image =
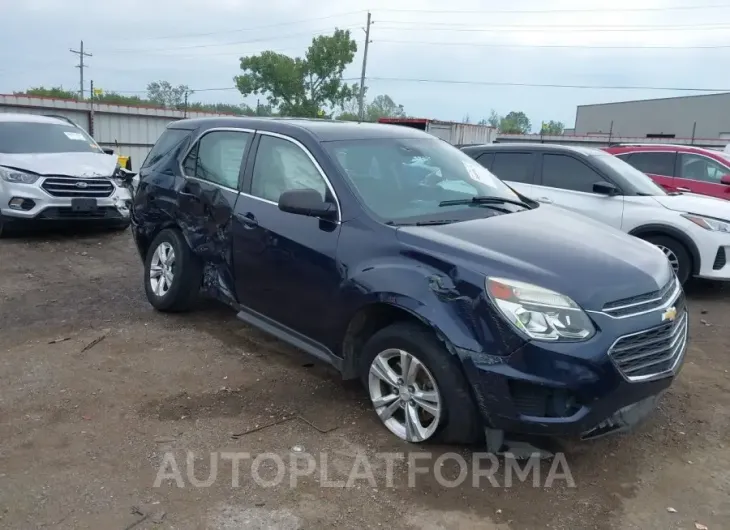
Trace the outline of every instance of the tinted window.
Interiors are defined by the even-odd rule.
[[[502,180],[532,184],[534,168],[533,161],[533,155],[530,153],[510,153],[496,152],[491,171]]]
[[[80,152],[103,153],[103,151],[85,131],[69,124],[62,124],[34,122],[0,122],[0,152],[9,154],[30,153],[57,153]]]
[[[298,189],[313,189],[319,192],[326,199],[327,186],[319,171],[306,153],[297,145],[287,140],[275,137],[263,135],[261,139],[257,151],[253,174],[251,193],[255,196],[263,198],[277,203],[282,192]]]
[[[207,181],[234,189],[238,188],[239,177],[241,166],[246,149],[252,135],[250,133],[230,131],[214,131],[203,136],[188,155],[183,163],[186,174]]]
[[[678,175],[680,178],[717,183],[719,184],[723,176],[730,173],[730,169],[719,163],[707,157],[686,153],[680,153],[680,165]]]
[[[593,163],[602,169],[606,174],[621,177],[616,179],[620,182],[625,192],[651,196],[663,196],[667,193],[648,176],[620,158],[606,153],[590,154]]]
[[[645,173],[668,176],[673,176],[674,172],[674,165],[676,156],[675,153],[665,152],[643,152],[639,153],[632,153],[627,162],[639,170]]]
[[[479,156],[476,160],[483,166],[488,169],[491,169],[491,166],[494,160],[494,153],[483,153],[483,154]]]
[[[166,129],[157,141],[147,156],[141,167],[143,169],[154,165],[176,149],[190,133],[190,130],[180,129]]]
[[[594,183],[605,180],[595,171],[583,162],[575,158],[566,155],[548,154],[544,154],[543,159],[542,185],[546,186],[576,191],[592,193]]]
[[[466,217],[481,218],[494,215],[495,210],[487,207],[474,207],[469,201],[475,196],[487,196],[518,201],[519,197],[507,186],[489,171],[463,152],[438,139],[420,139],[368,139],[333,141],[322,144],[333,160],[337,161],[350,186],[364,205],[385,222],[403,223],[418,222],[422,220],[461,220]],[[502,211],[519,211],[525,208],[508,204],[497,204]],[[457,200],[458,204],[439,205],[444,201]]]

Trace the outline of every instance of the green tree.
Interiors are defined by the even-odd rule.
[[[528,134],[531,130],[532,127],[529,119],[522,111],[512,111],[501,119],[499,128],[500,132],[507,134]]]
[[[129,96],[120,94],[113,92],[101,92],[103,93],[93,95],[94,102],[99,103],[134,106],[147,105],[152,103],[138,96]]]
[[[367,121],[376,122],[380,118],[398,118],[405,117],[405,113],[403,105],[396,104],[390,96],[386,95],[378,95],[367,105],[365,113]]]
[[[565,127],[563,122],[550,120],[548,123],[542,123],[541,134],[546,135],[562,135],[564,131]]]
[[[65,90],[62,86],[47,88],[43,86],[33,87],[25,91],[19,92],[14,92],[14,95],[19,96],[27,96],[44,97],[60,99],[69,99],[74,100],[78,99],[78,94],[77,92]]]
[[[152,104],[167,108],[180,109],[184,106],[186,97],[194,94],[187,85],[172,86],[169,82],[165,81],[150,82],[147,86],[147,98]]]
[[[314,38],[306,53],[304,58],[294,58],[271,51],[265,51],[258,55],[242,57],[240,63],[242,74],[234,78],[237,87],[243,96],[254,94],[265,95],[270,105],[276,108],[281,115],[294,116],[319,117],[326,106],[334,107],[340,106],[355,94],[355,85],[347,85],[342,78],[345,68],[353,61],[357,46],[349,31],[337,29],[332,36],[321,36]]]
[[[495,129],[499,129],[501,125],[502,121],[502,117],[492,108],[489,118],[484,122]]]

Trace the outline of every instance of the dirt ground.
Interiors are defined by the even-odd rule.
[[[325,528],[462,529],[730,529],[730,286],[702,283],[687,289],[691,311],[691,345],[684,369],[651,420],[634,433],[587,443],[564,442],[565,459],[574,483],[558,478],[548,488],[549,461],[538,468],[543,476],[507,484],[507,464],[501,461],[493,482],[484,479],[475,487],[471,478],[452,489],[439,484],[435,473],[454,479],[460,470],[455,457],[434,464],[437,456],[454,451],[471,467],[477,448],[431,447],[430,471],[409,485],[409,465],[397,460],[390,472],[378,452],[406,454],[414,448],[395,440],[377,421],[360,386],[342,382],[333,370],[239,322],[231,311],[208,302],[192,314],[171,316],[154,312],[144,299],[141,266],[128,232],[23,236],[0,242],[0,528],[115,529],[321,529]],[[231,460],[210,458],[228,452],[249,453],[250,460],[241,460],[238,487],[234,487]],[[306,471],[305,455],[314,455],[314,473],[296,477],[289,466],[292,457]],[[190,479],[187,452],[194,454],[194,476]],[[192,486],[210,475],[215,479],[208,487]],[[161,466],[170,476],[154,487]],[[353,481],[352,469],[367,471]],[[177,465],[180,483],[172,479]]]

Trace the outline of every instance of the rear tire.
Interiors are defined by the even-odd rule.
[[[365,343],[359,359],[360,376],[381,421],[395,436],[412,443],[419,443],[435,441],[447,443],[474,443],[482,437],[483,426],[458,359],[448,351],[432,332],[420,324],[411,322],[398,322],[378,331]],[[412,357],[406,364],[423,376],[414,382],[403,378],[401,386],[397,383],[405,354]],[[418,424],[407,421],[409,412],[416,416]],[[429,407],[437,413],[428,412]]]
[[[191,310],[198,297],[202,281],[202,267],[198,258],[193,254],[179,230],[171,229],[165,229],[154,239],[148,250],[145,262],[145,289],[148,300],[155,309],[162,312],[181,312]]]
[[[681,284],[684,285],[690,277],[692,269],[692,259],[690,254],[686,247],[679,241],[669,236],[657,235],[659,236],[651,236],[643,238],[648,242],[653,244],[660,248],[665,254],[672,265]]]

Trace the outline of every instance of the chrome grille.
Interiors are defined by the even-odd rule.
[[[609,356],[620,371],[630,381],[639,381],[656,378],[669,374],[675,369],[684,354],[687,344],[688,319],[686,311],[683,306],[679,315],[675,321],[666,323],[642,332],[636,333],[619,338],[609,350]]]
[[[109,179],[98,178],[96,179],[84,179],[68,177],[47,177],[42,184],[42,188],[51,195],[57,197],[84,198],[100,198],[109,197],[112,193],[114,189],[113,185]]]
[[[680,294],[681,287],[675,275],[672,274],[671,279],[660,289],[656,291],[619,300],[608,303],[603,306],[602,312],[610,316],[617,318],[622,318],[629,317],[663,307]]]

